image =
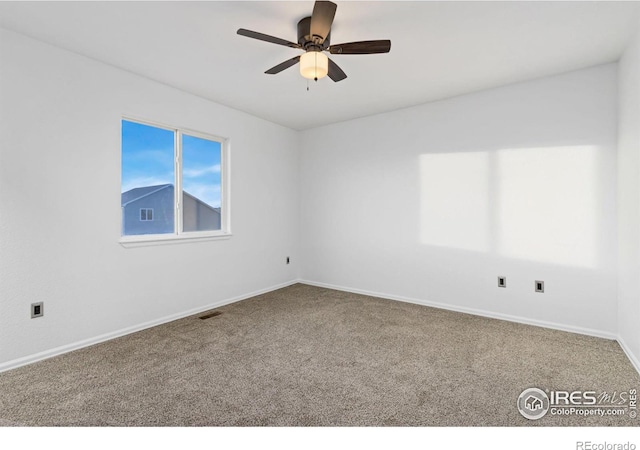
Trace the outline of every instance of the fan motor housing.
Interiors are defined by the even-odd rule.
[[[327,49],[330,45],[330,41],[331,33],[329,33],[323,43],[319,44],[313,37],[310,30],[311,22],[311,16],[303,18],[299,21],[297,26],[298,36],[298,43],[307,51],[322,51]]]

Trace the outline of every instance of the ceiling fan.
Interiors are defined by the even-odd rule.
[[[377,40],[353,42],[334,45],[330,45],[331,29],[337,7],[335,3],[328,1],[316,1],[311,16],[304,18],[297,23],[298,42],[296,43],[261,33],[241,28],[237,30],[237,34],[256,39],[297,49],[304,50],[304,53],[281,63],[267,70],[265,74],[276,74],[300,62],[300,72],[303,77],[316,80],[328,75],[335,83],[348,77],[343,70],[333,61],[326,56],[323,52],[327,51],[332,54],[341,54],[345,55],[386,53],[390,52],[391,40]]]

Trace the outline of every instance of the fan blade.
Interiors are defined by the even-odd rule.
[[[276,74],[294,65],[299,62],[300,58],[300,56],[295,56],[297,57],[292,58],[273,67],[265,72],[267,74]]]
[[[391,47],[391,40],[374,40],[372,41],[364,41],[347,43],[332,45],[328,49],[331,54],[365,54],[388,53]]]
[[[334,82],[338,82],[348,77],[347,76],[341,68],[334,62],[330,59],[328,59],[329,64],[328,69],[328,75]]]
[[[323,43],[327,36],[329,35],[336,11],[337,5],[329,1],[316,1],[314,7],[311,18],[310,29],[310,33],[313,40],[319,44]]]
[[[301,48],[301,44],[294,43],[289,41],[261,33],[241,28],[237,30],[237,34],[251,38],[263,41],[298,49]]]

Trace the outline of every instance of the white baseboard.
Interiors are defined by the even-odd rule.
[[[213,303],[200,307],[167,316],[147,322],[122,329],[73,343],[65,345],[0,364],[0,372],[6,371],[30,364],[56,356],[103,342],[176,320],[180,319],[206,311],[280,289],[298,283],[298,280],[293,280],[288,282]]]
[[[415,304],[502,320],[598,337],[617,341],[636,370],[640,373],[640,361],[630,350],[622,338],[611,333],[597,330],[531,319],[470,308],[406,297],[329,284],[300,279],[291,281],[203,306],[123,329],[45,351],[13,360],[0,364],[0,372],[6,371],[106,341],[206,311],[290,286],[299,283],[341,291]]]
[[[301,279],[297,282],[303,284],[370,296],[415,304],[485,317],[547,328],[574,333],[612,340],[616,340],[639,375],[640,373],[640,359],[634,354],[621,336],[605,331],[551,322],[536,320],[523,317],[491,312],[485,310],[463,307],[424,300],[370,291]]]
[[[575,333],[613,340],[619,338],[613,333],[604,331],[551,322],[536,320],[523,317],[504,314],[478,309],[464,307],[448,304],[419,299],[376,292],[353,288],[305,280],[299,280],[299,283],[347,292],[415,304],[447,310],[513,322]]]
[[[617,336],[617,340],[620,346],[638,373],[640,374],[640,361],[636,355],[635,356],[621,336]]]

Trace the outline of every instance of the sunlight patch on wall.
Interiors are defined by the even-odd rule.
[[[420,240],[423,244],[498,254],[502,256],[540,262],[593,268],[597,263],[597,215],[598,201],[596,197],[597,171],[597,146],[562,146],[556,147],[505,149],[490,151],[424,154],[420,156],[421,195],[420,214],[421,223]]]

